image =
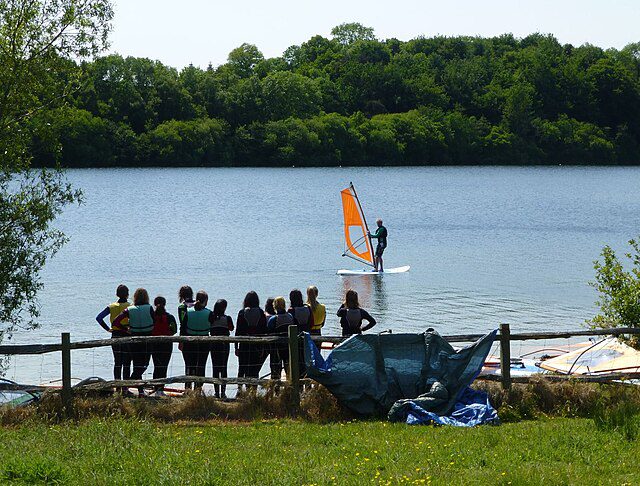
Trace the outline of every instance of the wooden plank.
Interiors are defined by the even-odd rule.
[[[603,375],[559,375],[540,373],[529,376],[511,376],[511,382],[524,384],[541,381],[558,382],[576,382],[612,384],[618,384],[623,383],[629,380],[636,380],[640,379],[640,373],[614,373]],[[476,380],[485,381],[502,381],[501,375],[481,375]]]
[[[282,344],[287,342],[287,338],[279,336],[139,336],[137,337],[125,337],[117,339],[119,344],[129,344],[142,342],[153,343],[165,343],[169,342],[176,343],[194,342],[213,343],[241,343]],[[115,342],[111,339],[104,339],[100,340],[82,341],[71,344],[71,349],[88,349],[92,348],[110,346]]]
[[[499,337],[500,341],[500,364],[502,381],[501,379],[503,389],[507,390],[511,388],[511,378],[510,367],[511,363],[510,346],[510,329],[509,324],[499,324],[500,333]]]
[[[0,345],[0,355],[35,355],[61,351],[61,344],[30,344],[26,345]]]
[[[14,383],[8,383],[0,382],[0,392],[7,391],[14,391],[37,392],[43,392],[52,389],[49,387],[42,386],[36,385],[26,385]]]
[[[75,386],[75,390],[100,390],[124,387],[151,387],[162,384],[169,384],[191,382],[206,384],[244,385],[263,386],[273,383],[280,382],[280,380],[263,379],[253,378],[238,378],[234,377],[228,378],[220,378],[193,376],[182,375],[180,376],[170,377],[159,379],[128,380],[112,380],[101,382],[94,382]]]
[[[567,339],[572,337],[589,336],[605,336],[629,334],[631,335],[640,334],[640,328],[614,328],[610,329],[594,329],[574,331],[544,332],[535,332],[511,334],[510,339],[514,341],[538,340],[545,339]]]
[[[210,342],[239,343],[243,342],[267,344],[275,344],[288,342],[287,337],[273,336],[147,336],[143,337],[130,337],[120,338],[120,344],[129,344],[144,341],[150,343],[173,342]],[[516,341],[558,339],[565,339],[573,337],[605,336],[627,334],[640,334],[640,328],[619,328],[615,329],[595,329],[572,331],[515,333],[510,335],[510,341]],[[61,351],[61,344],[48,344],[0,345],[0,355],[37,355]],[[95,340],[74,342],[70,343],[70,350],[109,347],[114,343],[112,339]],[[461,334],[455,335],[441,336],[449,342],[473,342],[481,338],[485,334]],[[336,344],[344,342],[347,338],[340,336],[311,336],[314,342],[326,342]]]

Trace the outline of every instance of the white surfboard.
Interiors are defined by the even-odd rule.
[[[369,275],[379,275],[390,274],[403,273],[409,271],[410,266],[401,266],[403,267],[389,268],[384,270],[384,272],[377,272],[370,270],[366,269],[358,270],[352,270],[344,269],[338,270],[337,275],[360,275],[364,276]]]

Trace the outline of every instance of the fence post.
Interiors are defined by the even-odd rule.
[[[507,390],[511,388],[511,381],[510,364],[511,360],[510,351],[510,328],[509,324],[499,324],[500,336],[500,361],[502,384],[503,389]]]
[[[289,372],[288,375],[288,379],[292,389],[293,395],[292,397],[294,409],[294,414],[298,413],[300,403],[299,362],[298,328],[295,324],[288,327]]]
[[[62,400],[64,411],[67,416],[71,416],[73,411],[71,380],[71,358],[70,337],[70,333],[65,332],[61,334],[62,368]]]

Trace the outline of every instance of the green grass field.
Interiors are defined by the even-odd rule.
[[[160,424],[130,419],[92,419],[76,424],[51,425],[28,423],[18,426],[0,428],[0,482],[68,484],[322,484],[585,484],[637,484],[640,480],[640,442],[630,439],[614,428],[595,428],[593,420],[557,418],[529,421],[470,429],[419,427],[381,422],[352,422],[323,425],[291,420],[275,420],[247,423]]]

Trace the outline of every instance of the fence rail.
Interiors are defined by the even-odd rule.
[[[66,409],[70,411],[72,407],[71,364],[71,351],[104,347],[109,347],[114,344],[157,343],[217,343],[287,344],[290,358],[287,373],[287,383],[293,387],[294,402],[299,403],[300,384],[302,380],[299,375],[299,337],[297,326],[289,326],[288,336],[157,336],[129,337],[71,342],[69,333],[62,333],[61,343],[14,345],[0,345],[0,355],[37,355],[55,352],[62,352],[62,398]],[[511,377],[511,357],[510,349],[512,341],[521,341],[555,339],[564,339],[576,337],[635,335],[640,333],[640,328],[595,329],[571,331],[511,333],[509,324],[500,324],[497,337],[500,347],[500,375],[483,376],[482,380],[499,381],[505,389],[510,388],[512,383],[525,383],[530,381],[530,377]],[[222,378],[187,376],[176,376],[171,378],[139,380],[115,380],[87,383],[80,386],[81,389],[100,390],[118,387],[132,387],[189,382],[207,384],[232,384],[254,386],[263,386],[280,380],[249,378]],[[545,374],[545,379],[552,381],[563,381],[570,380],[601,383],[629,379],[640,379],[640,373],[610,373],[612,374],[586,376]],[[472,342],[481,338],[484,334],[457,334],[442,337],[449,343]],[[0,383],[0,391],[11,390],[41,391],[47,387]],[[312,336],[313,342],[339,344],[348,338],[340,336]]]

